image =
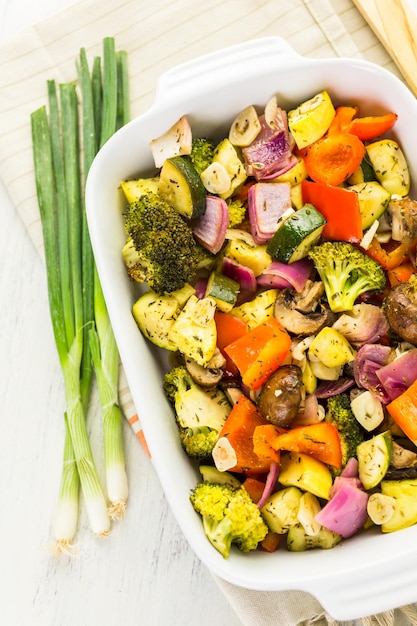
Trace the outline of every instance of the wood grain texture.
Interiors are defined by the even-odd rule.
[[[417,96],[417,16],[411,9],[406,0],[353,0],[355,5],[384,46],[402,73],[413,93]]]

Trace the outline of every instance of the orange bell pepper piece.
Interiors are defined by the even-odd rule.
[[[374,238],[371,243],[371,244],[364,252],[379,263],[384,270],[392,270],[408,259],[409,252],[413,246],[414,242],[412,244],[393,242],[391,244],[384,247]]]
[[[237,367],[242,377],[242,382],[253,390],[259,389],[266,380],[275,372],[285,359],[291,347],[291,339],[289,335],[276,318],[270,317],[264,322],[224,348],[225,353],[230,357]]]
[[[387,272],[388,279],[391,286],[392,287],[407,281],[411,275],[417,273],[416,267],[410,262],[399,265],[399,266]]]
[[[338,469],[342,468],[342,454],[340,438],[337,428],[332,424],[325,422],[318,422],[320,423],[296,427],[283,434],[277,436],[272,443],[274,449],[286,450],[308,455],[313,457],[317,460],[332,466]]]
[[[255,454],[261,458],[268,459],[272,462],[279,462],[280,458],[279,450],[273,449],[272,442],[278,435],[286,432],[287,430],[270,423],[263,425],[257,426],[254,431],[253,438],[253,447]]]
[[[361,240],[363,235],[362,224],[358,195],[354,192],[340,187],[336,187],[326,184],[304,180],[301,184],[303,202],[312,204],[324,217],[327,220],[322,233],[323,238],[336,241],[345,241],[353,243],[357,243]]]
[[[348,132],[353,118],[357,115],[358,111],[358,107],[350,106],[338,106],[335,111],[335,115],[330,125],[326,134],[339,133],[343,133]]]
[[[237,367],[228,355],[224,350],[225,347],[248,332],[247,324],[244,320],[230,313],[223,312],[216,310],[214,317],[217,333],[217,346],[226,360],[226,364],[224,370],[228,378],[229,377],[239,377],[239,371]]]
[[[395,399],[385,406],[391,416],[401,429],[414,443],[417,443],[417,380],[412,383],[408,389]]]
[[[265,482],[257,478],[251,476],[247,476],[243,482],[242,485],[248,493],[254,503],[258,503],[262,496],[265,488]]]
[[[398,118],[397,114],[391,112],[384,115],[378,116],[359,117],[352,120],[347,131],[357,136],[360,140],[365,141],[374,139],[382,135],[392,128]]]
[[[269,531],[266,536],[264,540],[260,542],[259,547],[264,550],[270,553],[274,552],[279,546],[281,540],[284,535],[279,534],[272,531]]]
[[[253,446],[253,434],[256,427],[267,422],[259,412],[255,404],[248,398],[242,394],[232,408],[219,434],[219,438],[224,437],[228,440],[236,455],[237,463],[233,468],[230,468],[232,472],[236,472],[254,474],[266,473],[270,470],[271,459],[261,459],[254,453]]]
[[[312,144],[306,149],[306,153],[304,157],[304,161],[309,177],[316,182],[324,183],[330,185],[338,186],[350,177],[360,165],[365,153],[365,147],[361,140],[355,135],[343,132],[339,133],[334,132],[325,136]]]

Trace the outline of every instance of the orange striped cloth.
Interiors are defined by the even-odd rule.
[[[119,403],[125,417],[131,426],[138,440],[145,450],[149,458],[151,458],[151,456],[141,425],[138,413],[137,413],[136,408],[133,402],[124,371],[122,366],[120,366],[119,375]]]

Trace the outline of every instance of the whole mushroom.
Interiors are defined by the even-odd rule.
[[[417,346],[417,275],[412,275],[409,280],[393,287],[389,292],[384,301],[384,310],[390,326],[393,331],[397,335],[403,340]]]
[[[263,386],[258,399],[258,409],[264,418],[274,424],[281,427],[289,427],[298,414],[303,397],[302,373],[301,368],[295,365],[282,365],[276,371],[266,382]]]

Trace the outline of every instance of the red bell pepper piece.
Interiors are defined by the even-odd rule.
[[[363,237],[362,224],[358,197],[355,192],[342,188],[306,180],[301,183],[303,203],[310,203],[323,215],[327,222],[322,233],[322,237],[329,240],[344,241],[355,243],[359,242]]]

